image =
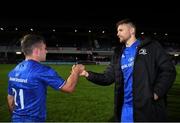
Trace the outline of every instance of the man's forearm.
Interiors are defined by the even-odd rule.
[[[8,95],[7,97],[8,107],[9,110],[11,114],[14,108],[14,97],[10,95]]]

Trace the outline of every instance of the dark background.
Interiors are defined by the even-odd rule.
[[[86,28],[86,30],[95,28],[100,27],[102,31],[103,29],[108,30],[109,33],[114,34],[114,38],[116,35],[116,29],[115,25],[117,21],[125,18],[129,18],[133,20],[137,25],[138,29],[142,32],[150,32],[151,34],[156,33],[163,35],[167,33],[171,40],[175,41],[177,43],[180,39],[180,30],[179,32],[180,24],[180,7],[178,7],[179,4],[173,1],[168,2],[164,1],[128,1],[116,0],[100,1],[86,0],[82,1],[78,0],[55,1],[51,0],[41,1],[25,0],[27,1],[7,1],[1,4],[0,11],[0,26],[7,28],[11,26],[15,26],[20,27],[18,26],[26,27],[30,28],[31,26],[34,28],[44,27],[61,28],[61,31],[71,28],[74,29],[78,27]]]
[[[178,4],[173,1],[170,3],[163,1],[146,1],[142,2],[122,1],[111,1],[113,0],[105,1],[93,1],[87,0],[81,1],[75,0],[77,1],[56,1],[50,0],[52,1],[24,1],[20,2],[14,1],[6,1],[7,3],[1,4],[0,13],[0,20],[1,24],[19,24],[23,23],[42,24],[55,24],[59,25],[66,24],[79,24],[83,25],[100,24],[107,26],[114,26],[117,21],[124,18],[130,18],[134,20],[140,27],[147,28],[155,28],[165,30],[163,31],[179,32],[178,30],[180,26],[179,22],[180,22],[179,15],[180,9],[178,6]]]

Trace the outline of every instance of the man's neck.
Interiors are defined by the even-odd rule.
[[[33,60],[39,62],[40,62],[37,58],[30,56],[26,56],[25,60]]]
[[[127,46],[125,47],[129,47],[137,40],[136,37],[133,37],[131,38],[127,41],[125,45]]]

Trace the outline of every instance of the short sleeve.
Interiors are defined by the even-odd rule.
[[[8,94],[13,96],[13,91],[11,86],[11,82],[12,81],[8,80]]]
[[[57,74],[57,72],[53,70],[53,69],[48,67],[48,69],[47,69],[41,73],[39,77],[41,77],[38,79],[41,79],[44,83],[45,81],[46,85],[48,85],[56,90],[58,90],[65,84],[65,80]]]

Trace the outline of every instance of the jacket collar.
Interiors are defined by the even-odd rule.
[[[141,41],[139,46],[140,47],[138,48],[143,47],[153,42],[153,41],[150,37],[146,37],[144,38],[140,38],[140,42]]]

